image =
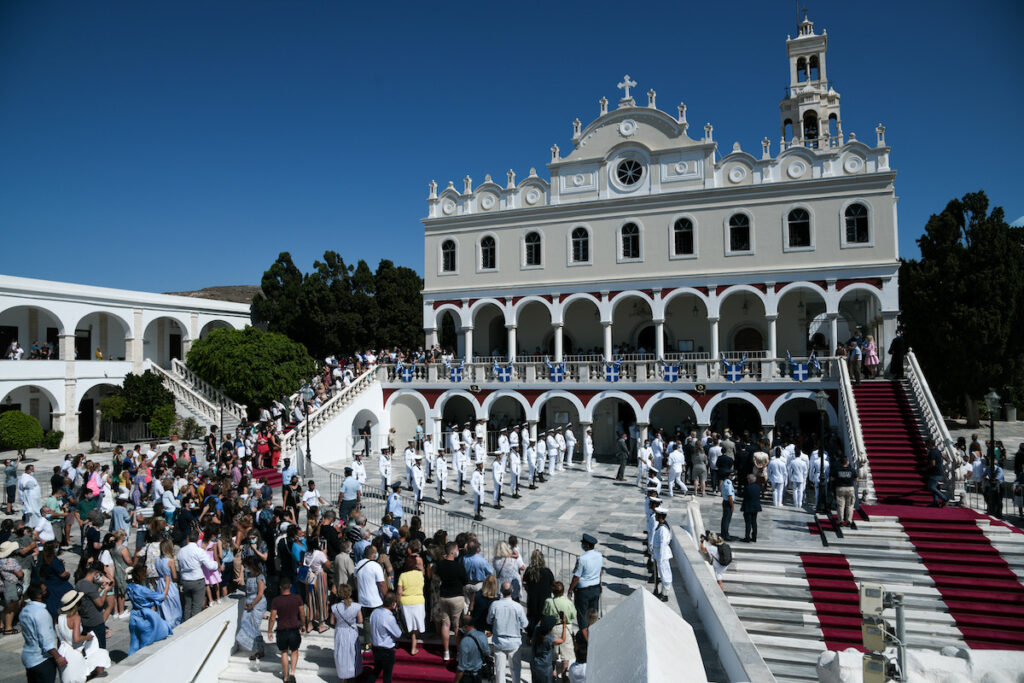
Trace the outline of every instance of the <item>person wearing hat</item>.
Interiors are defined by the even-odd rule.
[[[499,451],[494,454],[495,458],[492,464],[493,494],[492,504],[495,509],[502,509],[501,501],[502,487],[505,469],[505,454]]]
[[[423,455],[419,453],[415,453],[413,460],[413,466],[411,470],[411,480],[415,498],[416,508],[416,514],[420,514],[423,491],[425,484],[425,473],[423,467]]]
[[[517,499],[520,497],[519,490],[519,483],[522,467],[521,457],[518,444],[511,447],[509,455],[511,482],[512,497]]]
[[[564,434],[564,427],[560,426],[555,433],[555,438],[558,451],[558,471],[564,471],[567,457],[567,443]]]
[[[406,477],[409,483],[409,490],[413,490],[413,475],[412,470],[415,463],[416,454],[415,441],[414,439],[409,439],[403,454],[405,466]]]
[[[476,462],[476,468],[471,477],[470,485],[474,495],[474,519],[481,522],[484,519],[481,513],[482,502],[485,494],[485,480],[483,472],[484,462]]]
[[[45,584],[31,583],[25,593],[25,604],[20,613],[21,631],[24,641],[21,657],[29,683],[51,683],[57,678],[58,670],[66,667],[67,661],[58,651],[58,643],[52,619],[45,605],[47,590]]]
[[[545,480],[545,475],[544,473],[547,455],[547,447],[546,436],[544,432],[539,432],[536,441],[536,481],[543,483]]]
[[[497,446],[498,452],[505,456],[510,452],[511,444],[507,433],[508,431],[506,427],[502,427],[499,431]]]
[[[470,458],[468,444],[464,443],[455,451],[453,464],[457,475],[458,493],[463,496],[465,483],[469,476]]]
[[[61,672],[61,681],[83,681],[94,673],[98,677],[105,677],[105,669],[112,664],[108,651],[100,647],[93,634],[83,632],[78,610],[85,593],[71,589],[64,593],[61,598],[56,628],[56,634],[60,643],[58,650],[61,655],[65,657],[67,664]]]
[[[434,462],[434,467],[436,482],[436,488],[438,503],[442,505],[447,502],[444,496],[448,475],[448,463],[443,451],[439,451],[436,456]]]
[[[548,429],[546,437],[546,452],[548,476],[553,477],[556,469],[561,467],[561,458],[562,450],[559,446],[558,440],[556,436],[556,429]]]
[[[568,592],[568,596],[573,599],[577,609],[581,629],[588,625],[584,621],[589,610],[599,606],[602,589],[601,584],[601,579],[603,564],[603,556],[595,548],[597,541],[591,534],[584,533],[581,538],[581,545],[583,552],[577,560]]]
[[[365,465],[362,454],[354,454],[352,463],[351,464],[351,468],[354,476],[361,486],[366,484],[367,480],[367,474]]]
[[[652,465],[652,457],[653,453],[650,440],[646,439],[638,450],[637,457],[637,486],[641,488],[646,487],[647,477]]]
[[[520,453],[523,442],[521,441],[519,425],[513,425],[509,430],[508,436],[509,440],[510,449],[520,449]]]
[[[672,557],[671,542],[672,534],[666,520],[668,512],[666,508],[660,506],[654,509],[656,524],[652,538],[651,547],[652,559],[655,565],[657,578],[660,582],[660,593],[656,582],[655,595],[665,603],[668,599],[667,590],[672,588],[672,574],[671,561]]]
[[[391,487],[392,475],[392,467],[390,454],[386,449],[382,449],[379,455],[378,466],[381,479],[381,487],[384,491],[388,491]]]
[[[577,444],[577,440],[573,432],[571,423],[569,423],[565,426],[564,433],[564,438],[566,445],[566,451],[567,463],[569,467],[573,467],[573,460]]]
[[[437,449],[435,449],[431,434],[426,434],[422,442],[422,449],[424,456],[424,464],[427,484],[432,483],[432,474],[436,469],[436,455]]]
[[[449,452],[453,454],[456,453],[460,450],[461,443],[460,434],[457,427],[453,421],[449,426],[448,433],[448,444]]]
[[[386,512],[391,513],[396,521],[396,526],[400,528],[402,519],[404,512],[400,492],[402,487],[401,482],[394,482],[392,485],[392,493],[388,495],[386,507]]]
[[[525,456],[529,474],[529,489],[535,489],[535,480],[537,472],[537,462],[538,458],[536,441],[533,437],[527,436],[526,439],[527,444]]]
[[[714,535],[713,532],[707,532],[706,539],[702,536],[700,550],[709,556],[716,579],[720,588],[724,591],[723,577],[728,565],[729,564],[722,564],[722,555],[726,552],[731,553],[725,539],[721,536]]]
[[[486,463],[487,452],[483,437],[478,437],[476,441],[473,445],[473,457],[475,463]]]
[[[471,422],[467,420],[464,424],[463,429],[461,434],[461,438],[462,442],[471,446],[478,440],[474,437],[474,433],[471,429]]]
[[[486,438],[486,421],[483,419],[478,419],[474,431],[474,435],[477,439]]]
[[[719,476],[721,480],[722,514],[720,531],[720,535],[727,541],[732,540],[729,530],[735,507],[735,487],[733,481],[734,471],[730,468],[725,470],[719,470]]]
[[[592,430],[589,426],[585,431],[584,436],[584,444],[583,448],[584,462],[587,472],[593,472],[592,464],[594,449]]]

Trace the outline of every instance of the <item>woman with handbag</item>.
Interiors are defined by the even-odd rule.
[[[20,606],[21,589],[24,576],[24,572],[19,561],[14,555],[19,549],[18,543],[12,540],[0,543],[0,580],[2,580],[2,594],[4,606],[2,617],[3,635],[12,635],[20,632],[12,627],[14,618]]]
[[[358,628],[363,622],[360,604],[352,600],[352,587],[346,584],[338,587],[336,603],[332,605],[330,619],[335,627],[334,644],[334,654],[337,676],[344,682],[360,676],[363,670],[363,663]]]

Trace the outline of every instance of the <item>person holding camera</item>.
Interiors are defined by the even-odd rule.
[[[720,588],[724,591],[723,578],[727,567],[731,562],[732,559],[731,548],[721,536],[716,536],[711,532],[707,532],[700,537],[701,541],[700,550],[708,556],[711,562],[715,577]]]
[[[491,679],[492,668],[490,672],[485,672],[485,655],[490,664],[489,645],[485,634],[475,629],[473,616],[467,614],[461,616],[460,620],[457,671],[455,683],[482,683]]]
[[[532,639],[531,682],[536,683],[554,683],[554,655],[555,647],[569,640],[568,622],[563,614],[560,618],[561,627],[559,636],[555,636],[559,620],[552,616],[544,616],[535,629]]]

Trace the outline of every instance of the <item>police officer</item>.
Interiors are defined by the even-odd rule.
[[[567,594],[569,598],[574,600],[581,630],[587,626],[586,617],[589,610],[598,608],[602,591],[601,580],[603,565],[603,556],[596,550],[597,540],[589,534],[583,533],[581,540],[581,545],[583,552],[578,558]]]

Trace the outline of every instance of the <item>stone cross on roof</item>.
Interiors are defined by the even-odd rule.
[[[617,87],[624,90],[624,95],[622,99],[627,100],[631,99],[630,96],[629,89],[636,86],[638,84],[636,82],[631,80],[628,74],[626,74],[623,81],[618,84]]]

